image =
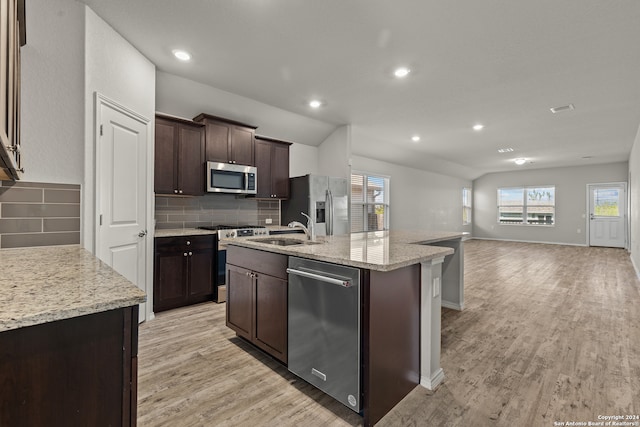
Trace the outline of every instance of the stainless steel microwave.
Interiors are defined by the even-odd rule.
[[[207,191],[215,193],[257,194],[257,167],[241,165],[216,162],[207,162]]]

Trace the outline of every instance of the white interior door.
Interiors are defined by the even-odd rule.
[[[615,183],[613,184],[594,184],[588,186],[589,200],[589,246],[619,247],[622,248],[626,247],[626,183]]]
[[[146,209],[148,124],[132,113],[99,99],[98,104],[99,133],[96,151],[97,156],[96,172],[98,228],[96,235],[96,252],[99,258],[141,289],[146,292],[146,272],[147,214]],[[146,306],[142,303],[139,312],[141,322],[145,319]]]

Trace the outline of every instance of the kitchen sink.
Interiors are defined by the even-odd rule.
[[[280,246],[306,245],[313,244],[317,244],[320,242],[314,242],[295,239],[287,238],[261,238],[259,239],[249,239],[249,241]]]

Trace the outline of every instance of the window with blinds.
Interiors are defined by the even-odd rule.
[[[389,178],[387,177],[354,172],[351,176],[351,232],[361,232],[387,230],[389,226]]]

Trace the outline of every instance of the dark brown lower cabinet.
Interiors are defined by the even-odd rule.
[[[187,305],[214,299],[216,269],[217,263],[215,259],[216,243],[216,235],[203,235],[201,236],[162,237],[155,239],[154,274],[154,312],[158,312]]]
[[[364,270],[362,292],[362,325],[363,347],[362,357],[363,375],[363,404],[364,426],[371,426],[376,423],[420,383],[420,263],[399,269],[386,272],[371,270]]]
[[[288,286],[286,269],[288,261],[288,256],[257,250],[229,246],[227,250],[227,319],[226,324],[240,336],[251,342],[259,348],[286,364],[287,360],[287,302]]]
[[[21,328],[0,333],[0,426],[136,426],[137,384],[138,311],[138,305],[124,308]]]
[[[416,264],[388,272],[363,269],[361,280],[361,335],[362,413],[364,426],[372,426],[378,421],[420,383],[420,293],[421,265]],[[288,286],[286,269],[288,262],[288,256],[230,245],[227,251],[227,326],[234,330],[237,334],[283,362],[287,364],[287,303]]]

